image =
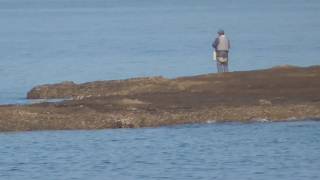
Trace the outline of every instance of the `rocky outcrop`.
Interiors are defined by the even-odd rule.
[[[31,91],[27,93],[27,98],[30,99],[46,99],[61,98],[72,97],[73,92],[77,90],[78,89],[76,84],[74,82],[70,81],[66,81],[59,84],[53,85],[42,85],[34,87]]]
[[[43,103],[31,105],[20,105],[0,106],[0,131],[40,130],[75,129],[127,128],[138,127],[153,127],[167,125],[190,123],[199,123],[217,121],[249,121],[265,119],[274,120],[289,120],[309,118],[320,118],[320,67],[316,66],[305,68],[301,68],[289,66],[284,66],[264,70],[201,75],[197,76],[168,79],[161,77],[137,78],[125,80],[101,81],[78,84],[71,82],[65,82],[57,84],[37,86],[28,93],[28,98],[32,99],[39,98],[71,98],[73,99],[57,103]]]
[[[98,81],[81,84],[76,84],[72,82],[68,81],[57,84],[37,86],[27,93],[27,99],[39,99],[62,98],[68,98],[81,99],[91,97],[96,97],[118,95],[127,95],[136,93],[149,92],[154,92],[158,90],[163,91],[170,91],[171,88],[176,89],[175,85],[172,84],[170,80],[162,77],[152,77],[148,78],[136,78],[125,80],[102,81]]]

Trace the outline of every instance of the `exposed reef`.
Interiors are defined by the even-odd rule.
[[[152,127],[178,124],[229,121],[249,121],[263,119],[268,119],[273,121],[312,118],[320,119],[320,66],[314,66],[305,68],[288,66],[282,66],[265,70],[249,71],[202,75],[172,79],[168,79],[161,77],[139,78],[124,80],[100,81],[78,84],[71,82],[38,86],[32,89],[27,95],[28,99],[49,98],[69,98],[73,99],[57,103],[44,103],[29,105],[6,105],[0,106],[0,131],[52,130],[73,129],[133,128],[138,127]]]

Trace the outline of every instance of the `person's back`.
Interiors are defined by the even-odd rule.
[[[216,55],[217,64],[218,72],[228,72],[228,54],[230,47],[230,43],[229,39],[225,35],[223,30],[219,30],[218,33],[219,36],[216,38],[212,45],[213,48],[215,49]]]
[[[230,47],[230,43],[228,38],[224,35],[220,35],[218,38],[217,36],[218,42],[217,46],[216,51],[229,51]]]

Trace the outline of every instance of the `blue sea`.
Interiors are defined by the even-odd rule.
[[[97,131],[54,131],[11,133],[0,133],[0,179],[7,180],[107,180],[147,180],[151,179],[186,180],[270,180],[274,179],[285,180],[315,180],[320,179],[320,122],[314,121],[300,121],[302,122],[244,123],[221,123],[154,128],[101,130]]]
[[[55,83],[68,80],[78,83],[99,80],[124,79],[133,77],[156,76],[162,76],[170,78],[210,73],[216,73],[216,68],[211,56],[212,52],[211,45],[218,29],[223,28],[231,41],[230,64],[230,71],[238,71],[269,68],[274,66],[286,64],[304,66],[320,64],[319,56],[320,52],[320,0],[314,0],[210,0],[0,0],[0,104],[17,103],[24,103],[27,91],[39,84]]]
[[[78,83],[99,80],[107,80],[151,76],[163,76],[169,78],[211,73],[216,73],[216,67],[211,56],[211,45],[218,29],[223,28],[231,41],[230,64],[230,71],[241,71],[268,68],[285,64],[301,66],[320,65],[320,0],[314,0],[141,0],[0,0],[0,104],[20,103],[29,103],[25,98],[27,91],[39,84],[55,83],[68,80]],[[279,179],[284,180],[311,180],[320,179],[320,122],[311,120],[298,122],[236,123],[220,123],[154,128],[102,130],[96,131],[53,131],[0,133],[0,180],[81,180],[88,179],[93,180],[110,179],[117,180],[136,179],[140,180],[159,179],[174,179],[261,180]]]

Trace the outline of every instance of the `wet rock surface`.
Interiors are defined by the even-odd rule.
[[[252,71],[202,75],[172,79],[167,79],[162,77],[138,78],[124,80],[100,81],[78,84],[71,82],[64,82],[59,84],[45,85],[34,87],[27,95],[28,99],[47,98],[71,98],[73,99],[57,103],[43,103],[23,106],[15,105],[0,106],[0,131],[46,130],[75,129],[131,128],[140,127],[151,127],[189,123],[198,123],[228,121],[253,121],[263,119],[276,120],[289,120],[311,118],[320,118],[320,66],[315,66],[304,68],[289,66],[279,66],[272,69]]]

